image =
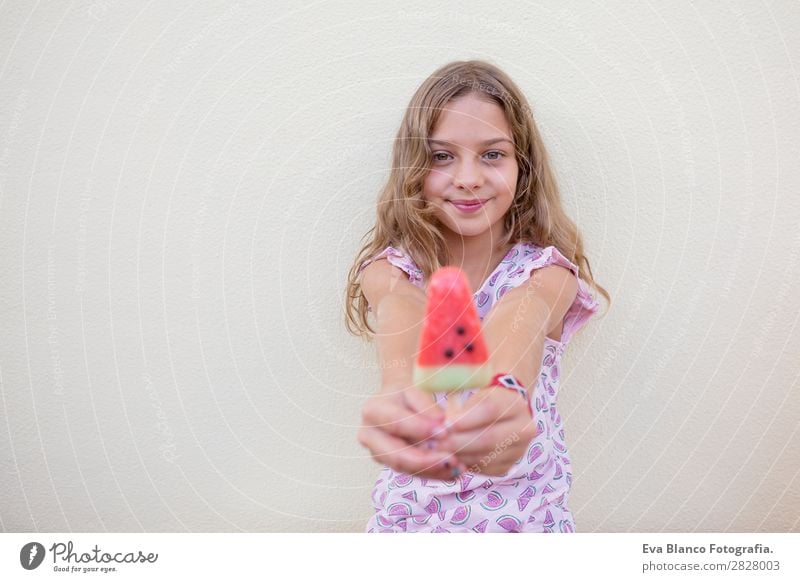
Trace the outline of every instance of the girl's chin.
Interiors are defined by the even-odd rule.
[[[490,230],[490,226],[486,220],[481,222],[470,219],[469,224],[465,224],[461,221],[450,218],[449,220],[440,220],[440,223],[450,231],[461,236],[470,237],[481,235]]]

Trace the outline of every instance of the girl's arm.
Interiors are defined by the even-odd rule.
[[[532,389],[538,379],[541,365],[545,336],[549,330],[557,327],[576,297],[578,289],[577,279],[569,270],[559,266],[550,266],[536,271],[527,282],[506,293],[490,311],[484,322],[484,331],[494,371],[514,374],[524,385]]]
[[[426,297],[423,291],[410,283],[402,271],[385,260],[378,260],[366,266],[362,272],[361,286],[368,303],[374,312],[377,324],[375,337],[378,345],[378,355],[381,372],[381,390],[391,390],[411,385],[412,367],[417,351],[426,302]]]
[[[409,283],[401,271],[383,259],[365,266],[362,278],[362,290],[376,317],[376,336],[381,374],[381,385],[377,393],[365,402],[362,412],[362,427],[359,432],[359,442],[370,450],[374,458],[400,472],[438,479],[452,478],[452,469],[459,464],[452,453],[441,448],[435,450],[414,445],[432,436],[443,425],[444,415],[431,394],[425,393],[413,386],[413,364],[418,348],[419,338],[425,313],[426,297],[423,291]]]
[[[425,301],[413,295],[389,294],[381,300],[376,309],[376,337],[378,345],[378,355],[381,372],[381,390],[403,389],[412,385],[413,366],[418,350],[418,346],[425,313]]]

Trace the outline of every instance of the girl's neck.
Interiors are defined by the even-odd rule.
[[[501,245],[503,236],[487,232],[483,235],[475,237],[463,237],[454,232],[446,238],[450,260],[448,264],[459,267],[467,274],[474,292],[496,267],[514,244]]]
[[[500,241],[495,241],[468,239],[463,239],[454,242],[448,245],[449,256],[450,258],[449,264],[454,265],[466,270],[471,270],[485,268],[490,268],[496,264],[508,251],[512,245],[499,246]]]
[[[511,244],[500,246],[505,234],[502,224],[497,224],[500,228],[491,229],[477,236],[464,237],[445,228],[444,236],[448,249],[449,265],[454,265],[466,270],[477,270],[488,267],[493,267],[505,254],[511,248]]]

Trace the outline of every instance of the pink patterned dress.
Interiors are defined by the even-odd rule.
[[[565,315],[561,342],[545,337],[540,374],[532,396],[538,433],[523,457],[502,477],[467,472],[452,480],[442,481],[399,473],[386,466],[380,472],[371,494],[375,513],[366,526],[368,532],[575,532],[575,524],[568,503],[572,474],[562,421],[557,409],[561,356],[574,333],[584,325],[600,307],[586,283],[578,277],[579,288],[575,301]],[[527,281],[534,270],[553,264],[562,265],[578,276],[578,268],[553,246],[543,248],[527,242],[519,242],[513,247],[475,295],[475,301],[481,321],[505,292]],[[408,274],[411,283],[424,289],[421,271],[409,256],[400,249],[390,246],[362,264],[361,268],[382,257]],[[436,394],[440,403],[447,397],[443,394]],[[465,391],[465,398],[475,391]]]

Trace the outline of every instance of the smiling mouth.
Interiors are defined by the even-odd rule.
[[[448,200],[448,202],[457,208],[463,210],[475,210],[480,208],[486,204],[490,199],[484,199],[486,200],[468,201]]]
[[[469,206],[482,204],[486,202],[487,200],[468,201],[464,201],[450,200],[453,204],[464,205]]]

